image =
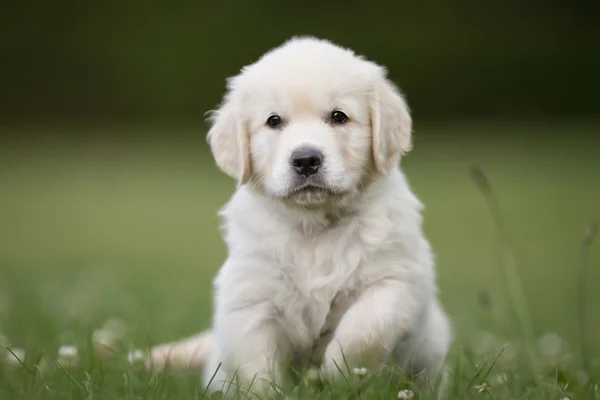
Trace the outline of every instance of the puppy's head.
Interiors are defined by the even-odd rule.
[[[228,91],[219,109],[211,114],[212,125],[208,135],[210,146],[218,166],[241,184],[249,184],[267,196],[288,201],[303,206],[318,206],[359,192],[366,181],[378,175],[385,174],[398,163],[400,154],[410,150],[412,122],[407,105],[395,85],[387,79],[385,69],[356,55],[351,51],[322,40],[311,38],[296,38],[267,53],[256,62],[242,69],[240,74],[228,80]]]

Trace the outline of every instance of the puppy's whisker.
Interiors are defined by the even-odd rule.
[[[254,184],[252,188],[254,191],[258,185],[260,183],[264,180],[264,176],[260,176],[257,180],[254,181]],[[258,174],[254,173],[253,172],[252,177],[256,177],[257,175]]]

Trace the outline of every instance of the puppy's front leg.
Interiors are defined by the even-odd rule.
[[[414,282],[407,284],[398,280],[386,279],[374,284],[365,290],[342,317],[334,333],[332,340],[326,347],[321,372],[323,378],[328,379],[336,378],[340,369],[345,372],[347,363],[350,368],[363,366],[377,368],[382,366],[387,360],[398,341],[410,334],[423,307],[421,298],[415,296]]]
[[[270,306],[265,303],[242,309],[217,312],[215,320],[215,352],[211,358],[209,368],[206,372],[205,379],[209,378],[220,362],[220,370],[215,377],[212,388],[217,389],[225,383],[226,388],[230,382],[241,384],[246,390],[252,382],[252,391],[263,392],[269,389],[272,383],[279,385],[283,379],[282,370],[282,364],[289,352],[289,347],[282,333],[281,328],[273,318],[273,313]]]

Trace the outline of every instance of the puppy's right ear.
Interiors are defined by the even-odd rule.
[[[245,183],[249,180],[251,174],[249,140],[249,133],[244,123],[240,118],[240,114],[235,102],[228,93],[225,98],[220,108],[211,112],[207,120],[211,122],[211,127],[208,133],[207,138],[214,158],[218,167],[224,172],[238,181],[239,186]]]
[[[373,148],[375,165],[380,172],[387,173],[398,160],[398,156],[411,150],[412,120],[408,106],[398,87],[385,76],[385,71],[382,71],[382,75],[376,84],[371,106],[372,132]]]

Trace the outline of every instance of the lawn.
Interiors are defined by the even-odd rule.
[[[187,335],[209,326],[211,311],[211,279],[225,257],[216,212],[235,188],[235,183],[216,169],[201,135],[112,135],[103,138],[98,135],[50,134],[36,137],[5,129],[0,141],[0,339],[18,356],[25,352],[22,364],[0,346],[0,399],[192,399],[204,396],[197,374],[149,373],[127,359],[126,352]],[[441,300],[452,318],[456,339],[450,360],[457,369],[450,382],[452,398],[571,399],[599,398],[600,368],[600,292],[593,289],[600,281],[600,240],[589,247],[589,268],[583,282],[586,289],[584,347],[579,327],[578,282],[585,233],[592,222],[600,219],[600,140],[593,137],[600,123],[519,123],[458,124],[417,127],[414,152],[403,160],[403,166],[416,193],[426,205],[425,230],[436,252]],[[288,395],[293,398],[396,398],[400,389],[412,389],[409,382],[390,380],[390,374],[352,376],[347,385],[333,388],[305,382]],[[508,226],[518,277],[504,278],[513,265],[506,260],[488,204],[468,171],[472,164],[480,165],[490,180]],[[104,358],[95,355],[93,335],[108,322],[117,337],[116,355]],[[77,346],[78,360],[56,362],[60,346]],[[524,331],[519,314],[531,329]],[[521,314],[513,310],[514,299]]]

